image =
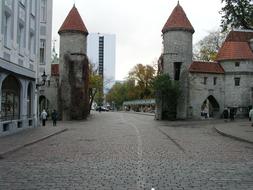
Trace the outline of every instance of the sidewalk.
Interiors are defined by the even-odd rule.
[[[253,127],[251,127],[251,122],[247,121],[249,120],[243,119],[245,120],[241,120],[230,122],[225,122],[222,124],[218,124],[214,125],[214,129],[219,133],[222,135],[236,139],[242,141],[246,142],[251,143],[253,144]]]
[[[155,113],[146,112],[142,112],[128,111],[119,111],[123,113],[134,114],[138,114],[142,115],[153,116],[154,118],[155,114]]]
[[[62,127],[60,123],[56,126],[58,127],[53,127],[53,126],[49,124],[48,126],[44,127],[31,128],[25,129],[22,131],[11,135],[0,137],[0,159],[4,157],[6,155],[10,153],[18,150],[22,148],[33,144],[46,139],[50,137],[58,134],[63,132],[67,130],[67,127],[63,126]]]

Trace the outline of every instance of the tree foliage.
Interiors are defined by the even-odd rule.
[[[114,85],[108,93],[106,97],[107,102],[112,103],[113,102],[116,107],[119,108],[121,107],[124,101],[132,100],[137,99],[145,99],[152,98],[154,97],[153,82],[156,73],[155,69],[151,66],[147,65],[145,66],[141,64],[138,64],[130,71],[126,81],[122,83],[115,83]]]
[[[222,15],[221,26],[223,30],[223,31],[227,31],[228,29],[232,27],[233,28],[252,29],[253,29],[253,1],[251,0],[221,0],[222,3],[224,3],[224,5],[221,10],[220,12]]]
[[[222,33],[219,30],[215,31],[209,32],[209,34],[197,43],[194,48],[194,58],[195,60],[210,61],[214,61],[221,46],[225,39],[227,33],[225,32]]]
[[[106,96],[106,101],[110,103],[110,104],[114,104],[118,110],[122,106],[123,102],[129,100],[129,96],[131,96],[131,90],[129,90],[133,87],[131,87],[131,83],[129,81],[122,83],[116,82],[110,90]]]
[[[92,70],[92,66],[90,66],[89,84],[89,99],[90,97],[89,104],[90,107],[89,110],[90,112],[94,99],[98,104],[102,103],[103,99],[103,81],[102,77]]]
[[[135,91],[138,98],[141,99],[151,98],[153,95],[153,90],[152,86],[153,82],[156,72],[155,70],[152,66],[148,65],[137,64],[129,73],[128,80],[136,82]]]
[[[153,83],[154,85],[154,89],[156,93],[156,96],[157,102],[162,102],[162,119],[169,119],[169,120],[177,118],[176,117],[176,112],[178,99],[180,94],[179,85],[177,81],[171,80],[169,75],[167,74],[161,74],[156,77]]]

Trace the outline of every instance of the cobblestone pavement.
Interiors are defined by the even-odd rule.
[[[158,190],[169,189],[173,190],[194,189],[206,190],[221,189],[236,190],[240,189],[247,190],[253,189],[253,145],[224,137],[216,133],[209,122],[163,122],[155,121],[151,116],[107,112],[109,113],[95,113],[88,121],[69,123],[68,131],[15,152],[0,161],[0,190],[23,189],[48,189],[52,190],[73,189],[112,189],[116,190],[129,189],[153,189]]]

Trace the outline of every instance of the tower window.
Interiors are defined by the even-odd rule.
[[[240,66],[240,62],[235,62],[235,67],[239,67]]]
[[[217,81],[217,77],[214,77],[213,80],[213,85],[216,85]]]
[[[239,77],[236,77],[234,78],[235,86],[240,86],[240,78]]]
[[[209,78],[205,77],[204,78],[204,85],[208,84],[207,83],[207,79]]]
[[[174,62],[174,80],[179,80],[180,78],[180,74],[182,62]]]

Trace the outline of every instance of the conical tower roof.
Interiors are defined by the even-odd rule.
[[[86,35],[88,35],[88,31],[75,5],[74,5],[72,9],[70,11],[68,15],[60,28],[58,32],[60,34],[67,31],[74,31],[84,33]]]
[[[192,33],[194,33],[194,29],[191,24],[186,15],[183,9],[180,5],[179,2],[176,7],[175,7],[167,21],[164,26],[162,30],[162,33],[166,33],[168,31],[183,30],[188,31]]]

